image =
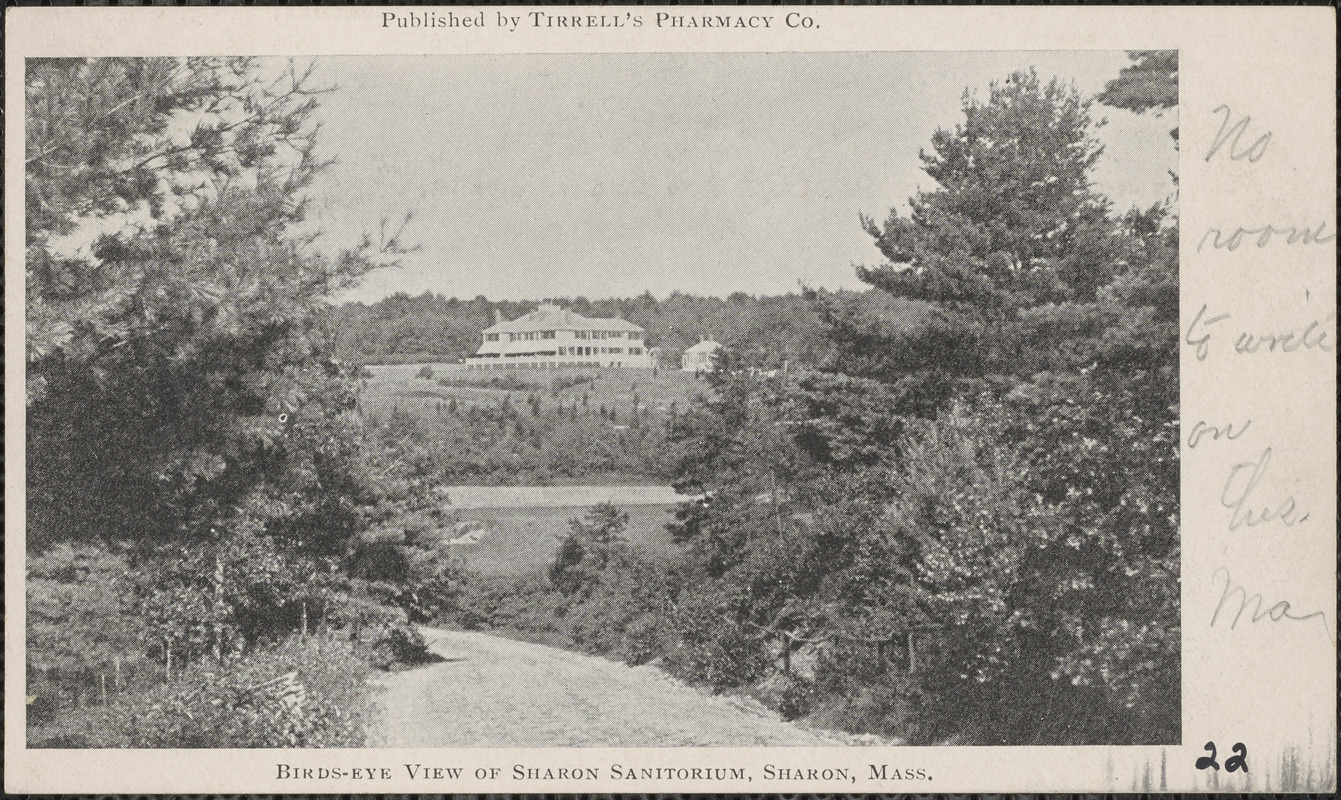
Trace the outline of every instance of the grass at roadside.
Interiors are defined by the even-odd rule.
[[[231,748],[354,747],[364,745],[366,725],[371,708],[372,653],[366,646],[353,643],[344,635],[329,634],[288,640],[216,663],[209,661],[193,664],[170,681],[112,698],[107,705],[72,710],[55,718],[29,724],[29,748]]]

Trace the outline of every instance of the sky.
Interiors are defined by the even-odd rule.
[[[337,87],[320,102],[322,151],[338,160],[313,188],[313,220],[328,247],[353,244],[382,220],[415,212],[405,239],[420,245],[398,269],[377,271],[340,299],[371,302],[396,292],[497,299],[535,299],[582,295],[593,298],[681,292],[722,296],[730,293],[775,294],[808,287],[861,288],[853,265],[879,263],[879,255],[858,219],[863,212],[880,220],[918,191],[936,188],[917,158],[935,130],[962,122],[961,99],[966,88],[985,98],[988,84],[1024,67],[1073,82],[1086,94],[1096,93],[1129,62],[1122,51],[1082,52],[918,53],[579,54],[329,57],[317,60],[315,79]],[[1094,180],[1119,208],[1149,205],[1170,195],[1177,155],[1168,132],[1177,122],[1095,106],[1108,121],[1097,133],[1107,148]]]

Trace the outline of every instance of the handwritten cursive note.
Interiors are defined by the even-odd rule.
[[[1286,565],[1261,563],[1261,553],[1297,558],[1316,541],[1318,552],[1326,551],[1335,532],[1318,506],[1329,500],[1310,479],[1315,474],[1319,447],[1331,452],[1330,436],[1319,437],[1315,431],[1331,431],[1308,416],[1317,406],[1295,388],[1306,385],[1307,371],[1335,368],[1335,305],[1320,306],[1316,298],[1332,296],[1331,277],[1317,271],[1337,241],[1335,220],[1311,211],[1315,198],[1293,205],[1288,194],[1261,188],[1276,170],[1302,168],[1271,164],[1298,143],[1284,139],[1297,132],[1236,104],[1221,103],[1202,121],[1214,134],[1200,154],[1207,171],[1238,188],[1234,223],[1205,226],[1195,247],[1200,274],[1221,275],[1217,267],[1232,264],[1254,290],[1233,294],[1219,292],[1189,307],[1181,342],[1193,358],[1190,363],[1219,390],[1215,415],[1199,418],[1184,428],[1187,459],[1219,489],[1184,501],[1206,503],[1217,521],[1200,533],[1217,539],[1216,550],[1235,558],[1249,554],[1248,561],[1222,561],[1240,566],[1218,566],[1212,571],[1209,624],[1219,635],[1234,636],[1258,622],[1315,624],[1335,641],[1322,601],[1267,596],[1251,586],[1261,580],[1253,565],[1272,566],[1272,575],[1317,567],[1312,562]],[[1263,205],[1260,217],[1250,206],[1255,201]]]
[[[1232,532],[1244,527],[1251,528],[1276,522],[1289,528],[1306,522],[1310,516],[1309,511],[1302,511],[1291,494],[1276,502],[1264,503],[1259,498],[1259,486],[1266,476],[1272,457],[1272,448],[1267,446],[1256,460],[1235,464],[1230,470],[1220,496],[1220,503],[1231,512],[1228,523],[1228,530]]]
[[[1302,614],[1294,613],[1292,604],[1285,600],[1279,600],[1263,611],[1262,607],[1265,601],[1260,593],[1249,594],[1247,588],[1233,580],[1227,567],[1219,567],[1212,575],[1213,583],[1223,580],[1224,586],[1210,622],[1211,628],[1222,622],[1222,614],[1228,630],[1234,630],[1248,611],[1248,622],[1256,623],[1266,618],[1273,622],[1287,621],[1300,622],[1317,619],[1326,635],[1332,637],[1331,628],[1328,624],[1325,612],[1317,611]]]
[[[1232,441],[1239,438],[1246,433],[1252,421],[1248,419],[1238,424],[1231,422],[1218,426],[1209,424],[1204,420],[1198,420],[1192,427],[1187,441],[1189,449],[1194,449],[1205,440],[1218,441],[1223,437],[1226,441]]]
[[[1239,225],[1233,232],[1226,236],[1221,228],[1208,228],[1196,248],[1199,254],[1208,243],[1216,250],[1236,251],[1246,240],[1255,244],[1258,249],[1263,249],[1274,243],[1280,245],[1312,244],[1316,245],[1329,244],[1336,240],[1336,232],[1326,233],[1327,223],[1323,221],[1314,227],[1302,226],[1277,226],[1273,224],[1266,224],[1248,228]]]
[[[1335,329],[1336,314],[1334,310],[1322,316],[1296,322],[1288,322],[1275,330],[1265,329],[1248,330],[1241,327],[1232,330],[1226,326],[1212,327],[1233,317],[1227,313],[1209,314],[1208,306],[1203,304],[1193,318],[1184,335],[1184,344],[1193,348],[1198,361],[1205,361],[1212,353],[1212,348],[1218,341],[1233,346],[1225,351],[1225,355],[1249,356],[1260,354],[1290,354],[1302,351],[1335,352]],[[1217,331],[1226,331],[1226,336],[1215,337]]]
[[[1271,140],[1272,134],[1269,130],[1253,139],[1249,133],[1252,118],[1246,114],[1235,119],[1232,109],[1228,104],[1221,104],[1211,113],[1223,115],[1219,131],[1214,138],[1210,147],[1204,156],[1204,161],[1209,162],[1229,143],[1227,154],[1230,160],[1235,161],[1246,159],[1251,163],[1256,163],[1264,157]],[[1249,141],[1244,141],[1245,134],[1249,136]]]

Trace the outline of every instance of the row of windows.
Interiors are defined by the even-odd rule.
[[[545,339],[555,339],[557,331],[552,330],[518,333],[508,333],[509,341]],[[588,339],[603,340],[607,338],[623,338],[623,332],[615,331],[574,331],[575,338],[584,340]],[[486,333],[485,337],[486,341],[494,342],[499,341],[501,335],[497,333]],[[642,332],[628,332],[628,339],[636,341],[641,340]]]
[[[575,338],[582,339],[586,339],[601,340],[609,338],[623,338],[625,332],[619,331],[574,331]],[[629,338],[635,340],[642,338],[640,332],[629,332]]]
[[[540,356],[584,356],[606,354],[622,354],[625,349],[618,347],[606,347],[585,346],[581,347],[557,347],[557,352],[552,350],[523,353],[509,353],[505,354],[483,353],[478,357],[517,357]],[[644,349],[640,347],[629,347],[628,354],[634,356],[640,356],[644,354]]]

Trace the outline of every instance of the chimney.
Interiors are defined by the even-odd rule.
[[[503,323],[504,319],[500,309],[496,307],[494,309],[494,324],[498,324]]]

